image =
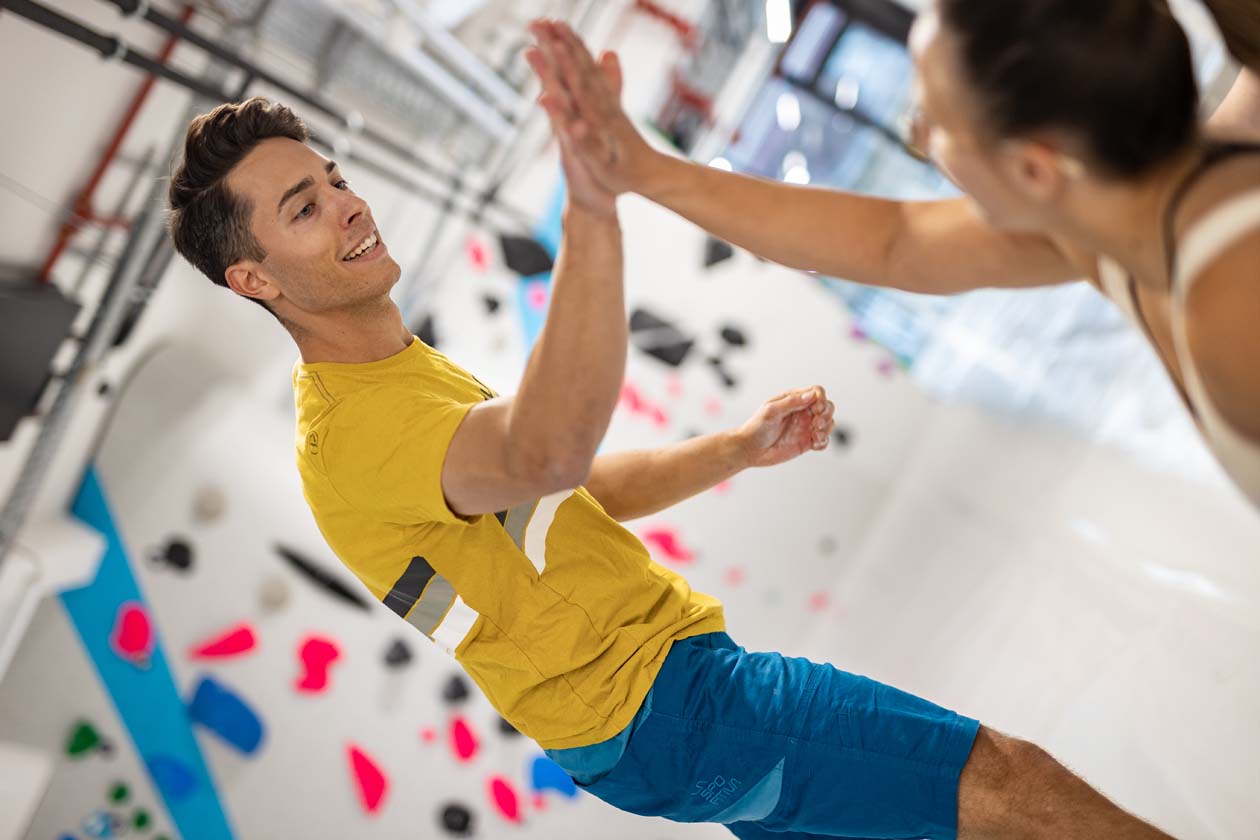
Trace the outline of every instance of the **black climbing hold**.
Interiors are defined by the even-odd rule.
[[[734,248],[728,243],[714,237],[707,237],[705,242],[704,255],[704,267],[708,268],[725,261],[734,255]]]
[[[413,658],[413,654],[410,648],[403,639],[397,638],[391,643],[385,654],[384,660],[387,666],[395,668],[409,664]]]
[[[736,327],[728,325],[722,328],[720,332],[722,340],[731,346],[738,347],[743,347],[747,345],[747,339],[743,331]]]
[[[549,272],[553,266],[553,259],[543,246],[535,238],[503,234],[498,238],[503,256],[503,260],[509,269],[523,277],[528,277]]]
[[[706,359],[718,375],[724,387],[731,389],[737,385],[737,380],[727,372],[724,366],[722,357],[713,356]]]
[[[833,430],[832,436],[836,445],[840,447],[848,447],[852,441],[852,434],[851,430],[842,427],[838,427]]]
[[[471,836],[473,828],[473,816],[471,811],[463,805],[458,803],[451,803],[444,806],[441,812],[440,821],[443,828],[450,834],[457,837],[466,837]]]
[[[636,309],[631,313],[629,324],[632,344],[641,351],[673,367],[677,367],[684,362],[692,349],[695,342],[669,321],[644,309]]]
[[[513,725],[504,718],[500,717],[498,726],[502,735],[509,737],[516,737],[521,734]]]
[[[188,572],[193,564],[193,551],[191,545],[183,539],[177,537],[169,540],[161,550],[153,555],[152,559],[156,563],[161,564],[182,572]]]
[[[482,301],[488,314],[493,315],[499,310],[501,304],[498,298],[489,294],[482,295]]]
[[[456,704],[465,701],[470,695],[470,691],[466,680],[461,676],[457,674],[452,676],[445,685],[442,692],[442,696],[445,701],[452,704]]]
[[[294,568],[310,581],[322,589],[326,594],[365,611],[370,611],[370,605],[365,598],[344,584],[331,573],[291,549],[278,544],[273,546],[274,550]]]
[[[433,316],[430,314],[425,316],[418,329],[415,331],[417,336],[422,342],[431,347],[437,348],[438,340]]]

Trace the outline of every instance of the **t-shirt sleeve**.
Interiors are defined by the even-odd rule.
[[[330,482],[347,503],[362,512],[397,524],[417,524],[425,522],[457,523],[466,521],[448,507],[442,488],[441,475],[449,443],[473,404],[394,389],[383,388],[354,394],[334,409],[324,436],[324,463]]]

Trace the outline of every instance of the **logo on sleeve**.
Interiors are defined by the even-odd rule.
[[[317,432],[311,431],[306,438],[307,450],[310,455],[315,455],[319,454],[319,438]]]

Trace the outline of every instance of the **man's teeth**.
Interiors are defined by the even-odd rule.
[[[367,239],[365,239],[361,245],[343,259],[343,261],[353,260],[367,251],[376,245],[378,240],[377,236],[374,231]]]

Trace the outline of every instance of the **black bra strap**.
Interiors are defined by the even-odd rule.
[[[1177,212],[1189,192],[1209,170],[1222,161],[1245,154],[1260,154],[1260,144],[1241,142],[1211,143],[1204,157],[1195,168],[1178,186],[1165,210],[1164,221],[1164,232],[1168,265],[1169,284],[1175,283],[1176,258],[1177,241],[1175,235],[1175,221]]]

